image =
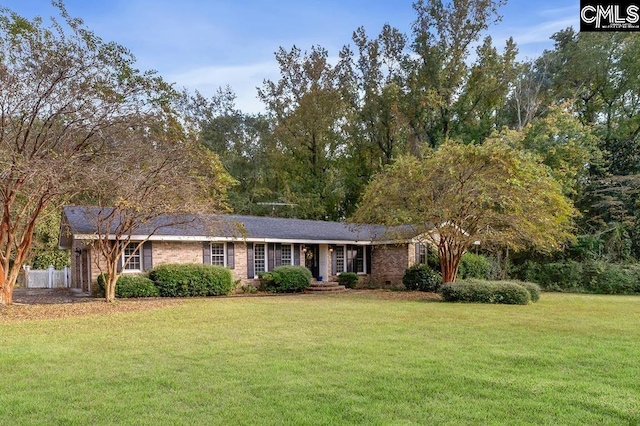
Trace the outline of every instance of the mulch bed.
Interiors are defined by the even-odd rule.
[[[14,304],[9,306],[0,306],[0,323],[31,320],[46,320],[85,316],[106,315],[138,311],[148,311],[183,304],[186,299],[158,298],[132,299],[120,299],[113,303],[107,303],[102,299],[92,298],[82,294],[73,293],[67,289],[33,291],[21,289],[17,289],[14,293]],[[432,293],[380,290],[364,290],[359,289],[348,291],[351,293],[362,294],[375,299],[392,300],[423,301],[438,301],[442,299],[438,294]],[[238,297],[264,296],[269,294],[258,293],[231,296]]]

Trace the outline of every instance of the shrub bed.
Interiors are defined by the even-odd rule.
[[[467,280],[454,283],[449,283],[442,286],[441,293],[444,299],[451,302],[470,302],[481,303],[504,304],[515,304],[526,305],[532,300],[529,291],[523,286],[515,282],[503,281],[495,281]]]
[[[413,291],[436,292],[438,291],[442,283],[442,279],[441,274],[435,271],[426,265],[420,264],[416,264],[405,270],[402,281],[407,290]]]
[[[521,266],[518,272],[520,278],[537,283],[544,289],[548,291],[593,293],[600,294],[629,294],[640,293],[640,270],[632,266],[615,264],[602,261],[588,261],[580,262],[573,260],[568,260],[559,262],[537,263],[528,261]]]
[[[302,266],[281,266],[273,269],[272,271],[260,273],[259,277],[261,282],[262,289],[274,293],[287,293],[304,291],[311,284],[312,274],[308,269]]]
[[[358,275],[356,273],[352,272],[343,272],[338,275],[338,283],[341,285],[345,286],[347,288],[355,288],[359,281]]]
[[[155,284],[159,291],[160,296],[165,297],[196,297],[226,295],[230,293],[234,287],[234,282],[232,274],[230,270],[221,266],[198,264],[165,264],[157,267],[149,272],[149,277]]]
[[[148,277],[141,275],[121,275],[116,283],[115,292],[116,298],[130,298],[153,297],[158,297],[159,293],[158,289]],[[100,274],[97,280],[100,298],[105,296],[105,284],[106,278],[105,274]]]

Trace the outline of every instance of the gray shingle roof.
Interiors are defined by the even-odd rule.
[[[136,235],[148,235],[152,229],[159,227],[154,235],[158,237],[193,237],[251,239],[294,240],[302,242],[324,241],[347,242],[361,242],[365,243],[379,240],[392,239],[385,226],[373,225],[357,225],[335,222],[281,218],[234,215],[195,215],[173,216],[166,215],[156,218],[133,232]],[[70,233],[76,235],[91,235],[96,233],[96,219],[102,210],[102,216],[108,211],[95,207],[66,206],[63,210],[63,216],[68,224]],[[178,219],[186,224],[171,225]],[[243,231],[239,230],[238,224],[242,225]]]

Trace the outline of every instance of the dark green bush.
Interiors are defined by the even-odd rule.
[[[121,275],[116,283],[115,294],[116,298],[129,298],[152,297],[158,297],[159,293],[158,289],[148,277],[141,275]],[[97,280],[100,298],[105,296],[105,274],[100,274]]]
[[[352,272],[343,272],[338,275],[338,283],[341,285],[345,286],[347,288],[355,288],[359,281],[359,278],[357,274]]]
[[[525,262],[518,270],[518,278],[537,283],[544,289],[548,291],[575,292],[581,292],[601,294],[631,294],[640,292],[640,271],[633,266],[614,264],[608,262],[587,260],[583,262],[571,260],[557,262],[537,263],[530,261]]]
[[[306,268],[302,266],[280,266],[268,272],[259,273],[261,284],[263,290],[276,293],[287,293],[304,291],[310,284],[312,277],[311,272]]]
[[[529,291],[521,285],[513,282],[503,281],[466,280],[454,283],[449,283],[442,286],[441,293],[444,299],[451,302],[465,302],[526,305],[532,300]]]
[[[539,285],[534,283],[523,281],[511,280],[501,282],[508,282],[517,284],[522,286],[529,292],[532,302],[537,302],[540,298],[541,289]]]
[[[157,267],[149,272],[149,278],[154,282],[162,297],[192,297],[226,295],[230,293],[234,287],[234,282],[232,274],[230,270],[221,266],[200,264],[165,264]]]
[[[437,292],[442,283],[442,279],[441,274],[435,271],[427,265],[417,264],[406,269],[402,281],[406,288],[411,291]]]
[[[488,259],[484,256],[467,252],[462,256],[459,267],[458,276],[462,279],[474,278],[479,279],[487,279],[490,265]]]

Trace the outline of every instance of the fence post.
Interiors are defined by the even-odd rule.
[[[65,266],[64,271],[64,282],[65,288],[69,288],[69,267],[67,266]]]
[[[25,265],[23,266],[24,274],[24,282],[25,288],[29,288],[29,275],[30,267],[29,265]]]
[[[54,269],[53,265],[49,265],[48,272],[48,288],[53,288],[53,278]]]

